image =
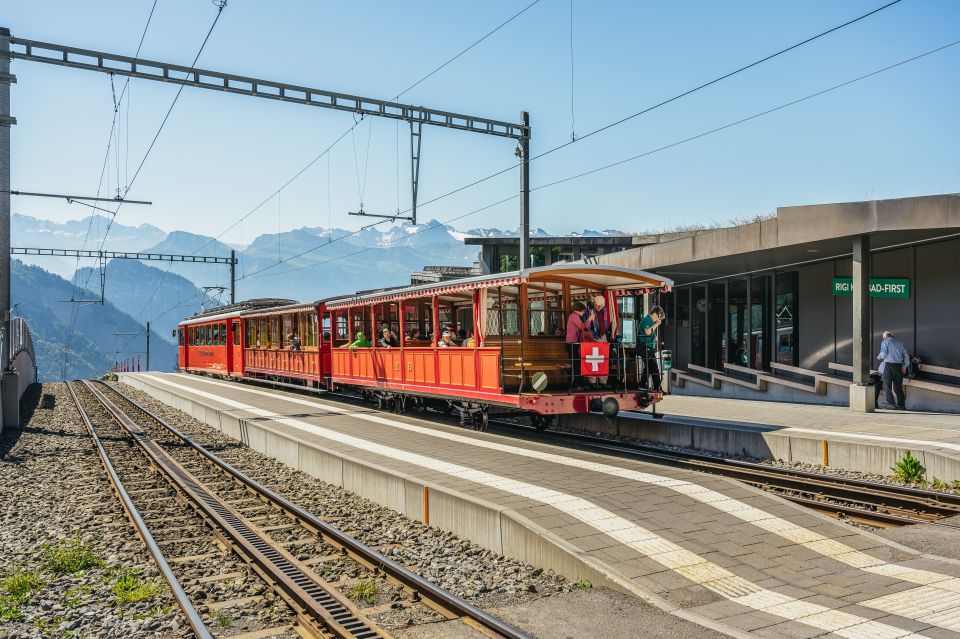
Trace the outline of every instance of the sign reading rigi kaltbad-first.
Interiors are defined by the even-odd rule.
[[[910,299],[910,280],[906,278],[870,278],[870,298],[889,298]],[[834,296],[852,296],[853,292],[852,277],[838,277],[832,279],[832,291]]]

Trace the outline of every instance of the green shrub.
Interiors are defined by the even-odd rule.
[[[906,451],[904,457],[890,468],[894,473],[894,478],[910,484],[925,482],[924,478],[925,468],[917,458],[913,457],[910,451]]]
[[[138,569],[126,569],[119,572],[112,586],[115,605],[119,606],[124,604],[133,603],[149,599],[163,592],[164,586],[160,581],[144,579]]]
[[[22,615],[21,606],[28,602],[31,594],[41,589],[44,583],[39,573],[35,571],[27,571],[16,569],[3,577],[0,581],[0,620],[11,621],[19,619]]]
[[[579,579],[576,584],[579,590],[584,591],[592,589],[592,581],[585,579]]]
[[[48,543],[43,546],[41,552],[43,560],[43,569],[59,574],[68,573],[75,573],[90,568],[103,566],[103,561],[93,550],[91,545],[82,541],[79,534],[61,540],[57,543]]]
[[[364,580],[351,587],[347,592],[347,596],[352,599],[362,601],[367,605],[372,605],[379,591],[379,586],[374,580]]]

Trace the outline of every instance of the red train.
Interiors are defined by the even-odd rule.
[[[605,342],[581,343],[581,378],[574,377],[574,363],[565,343],[565,321],[574,303],[602,297],[614,328],[619,325],[617,297],[650,293],[669,290],[672,281],[646,272],[601,265],[565,264],[301,303],[284,300],[256,300],[217,309],[183,320],[178,328],[179,370],[236,379],[249,378],[319,390],[349,389],[377,401],[381,408],[399,410],[432,406],[459,412],[462,422],[485,426],[490,412],[527,414],[539,428],[546,428],[557,414],[594,412],[614,415],[620,410],[644,409],[662,399],[662,393],[637,387],[637,363],[626,344]],[[573,386],[582,380],[589,389]]]

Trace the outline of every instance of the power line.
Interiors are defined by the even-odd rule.
[[[531,162],[612,128],[703,89],[814,41],[860,21],[902,1],[894,0],[885,5],[791,45],[688,90],[589,132],[583,135],[553,147],[530,158]],[[418,204],[421,207],[444,199],[478,185],[513,170],[518,165],[514,164]],[[285,262],[322,248],[325,244],[319,244],[298,254],[249,274],[248,277],[275,267]],[[412,209],[406,209],[402,214],[408,213]],[[378,223],[390,221],[384,220]]]
[[[546,189],[616,167],[740,125],[856,83],[918,60],[955,46],[960,45],[960,39],[857,77],[771,108],[665,145],[592,169],[531,188],[531,191]],[[350,254],[281,271],[270,275],[271,277],[326,264],[374,250],[382,246],[374,246],[365,248]],[[517,198],[517,194],[508,197],[447,220],[441,223],[445,225],[476,214]],[[382,243],[391,244],[434,228],[433,226],[428,226],[422,229]],[[252,276],[267,269],[262,269],[249,275]]]
[[[196,250],[198,251],[218,240],[244,220],[261,208],[276,195],[300,177],[318,161],[325,156],[360,124],[362,120],[356,121],[332,143],[318,155],[311,160],[293,176],[250,211],[232,224],[219,234]],[[535,0],[492,29],[450,58],[395,95],[390,101],[395,101],[440,71],[515,20],[541,1]],[[374,224],[378,224],[388,221],[384,220]]]

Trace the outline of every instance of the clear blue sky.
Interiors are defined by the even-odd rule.
[[[768,213],[782,205],[960,192],[960,50],[960,46],[767,117],[594,176],[533,194],[532,224],[557,233],[588,227],[634,231]],[[883,1],[590,2],[574,0],[574,102],[577,132],[583,133],[882,5]],[[388,99],[527,4],[527,0],[466,3],[327,2],[230,0],[197,66]],[[129,196],[156,202],[153,207],[123,207],[117,220],[215,235],[277,188],[353,123],[350,114],[187,88]],[[960,1],[905,0],[901,4],[729,80],[533,163],[534,186],[668,143],[841,82],[960,38]],[[410,103],[510,120],[531,111],[534,154],[570,138],[569,0],[544,1],[404,97]],[[87,194],[96,190],[112,116],[110,81],[105,75],[18,61],[12,65],[19,82],[13,86],[13,186],[17,189]],[[351,135],[333,150],[329,189],[324,159],[281,195],[224,238],[228,242],[249,242],[255,234],[308,225],[357,228],[362,222],[346,213],[359,205],[357,163],[367,211],[391,213],[399,206],[409,205],[408,133],[400,127],[400,160],[397,164],[397,124],[379,119],[356,129],[356,155]],[[82,2],[34,0],[4,3],[0,21],[17,36],[133,55],[153,0]],[[513,143],[508,140],[431,128],[424,132],[421,202],[513,163]],[[191,61],[217,10],[208,0],[160,0],[140,56],[185,64]],[[132,82],[129,125],[122,119],[121,174],[135,170],[177,88],[144,80]],[[420,210],[421,219],[449,219],[517,192],[519,174],[513,172]],[[18,198],[13,211],[60,220],[83,217],[87,209],[56,202]],[[457,222],[458,227],[516,227],[518,204],[514,201]]]

